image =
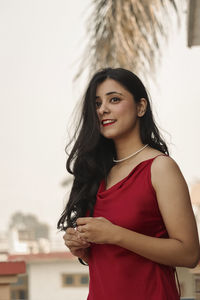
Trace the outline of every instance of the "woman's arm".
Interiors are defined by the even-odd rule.
[[[113,224],[104,218],[80,218],[77,220],[79,235],[88,241],[98,243],[107,243],[114,244],[127,249],[156,262],[167,265],[188,267],[192,268],[196,266],[200,258],[200,249],[196,223],[193,212],[190,199],[187,185],[181,172],[174,160],[169,157],[159,156],[153,161],[151,169],[152,180],[152,184],[156,192],[159,208],[169,235],[169,239],[152,237],[141,234],[121,227]]]

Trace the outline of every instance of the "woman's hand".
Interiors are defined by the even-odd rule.
[[[90,243],[87,242],[82,239],[81,238],[77,230],[73,228],[68,228],[65,233],[63,237],[65,244],[73,255],[83,259],[83,260],[87,262],[88,260]]]
[[[103,217],[95,217],[97,218],[91,217],[85,217],[83,218],[78,218],[76,222],[78,226],[77,230],[80,235],[80,236],[84,241],[99,244],[112,244],[113,242],[113,238],[115,234],[115,225],[108,220]]]

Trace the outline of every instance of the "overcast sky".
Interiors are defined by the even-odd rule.
[[[0,0],[0,125],[1,146],[0,151],[0,199],[1,203],[0,216],[0,230],[5,229],[12,213],[19,210],[25,213],[35,213],[41,221],[48,222],[51,226],[55,226],[66,200],[66,190],[60,185],[67,173],[65,167],[66,157],[64,149],[66,144],[67,128],[72,110],[79,96],[85,87],[83,83],[73,86],[72,79],[78,68],[78,60],[86,43],[85,21],[89,12],[88,6],[91,0],[53,0]],[[159,125],[171,135],[166,135],[171,152],[171,156],[177,161],[189,185],[200,178],[199,134],[200,88],[199,80],[200,60],[200,47],[187,48],[186,37],[186,24],[183,13],[181,30],[173,34],[161,60],[162,64],[157,74],[158,85],[150,88],[155,115]]]

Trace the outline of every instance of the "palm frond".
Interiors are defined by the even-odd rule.
[[[176,0],[92,0],[93,12],[88,20],[87,27],[87,31],[90,38],[83,55],[80,68],[74,79],[76,80],[88,66],[90,75],[100,68],[107,67],[121,67],[133,70],[136,74],[144,76],[155,70],[155,63],[156,57],[159,57],[161,53],[160,39],[162,38],[166,40],[168,35],[168,25],[170,21],[170,14],[173,10],[178,17],[178,9]]]

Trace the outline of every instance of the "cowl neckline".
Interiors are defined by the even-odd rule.
[[[127,175],[123,178],[107,189],[106,188],[106,181],[104,177],[100,183],[99,190],[98,188],[98,193],[109,193],[115,190],[116,189],[128,179],[135,171],[138,168],[145,163],[155,159],[156,157],[161,156],[168,156],[165,154],[160,154],[152,158],[144,160],[139,163],[134,167],[133,168]]]

